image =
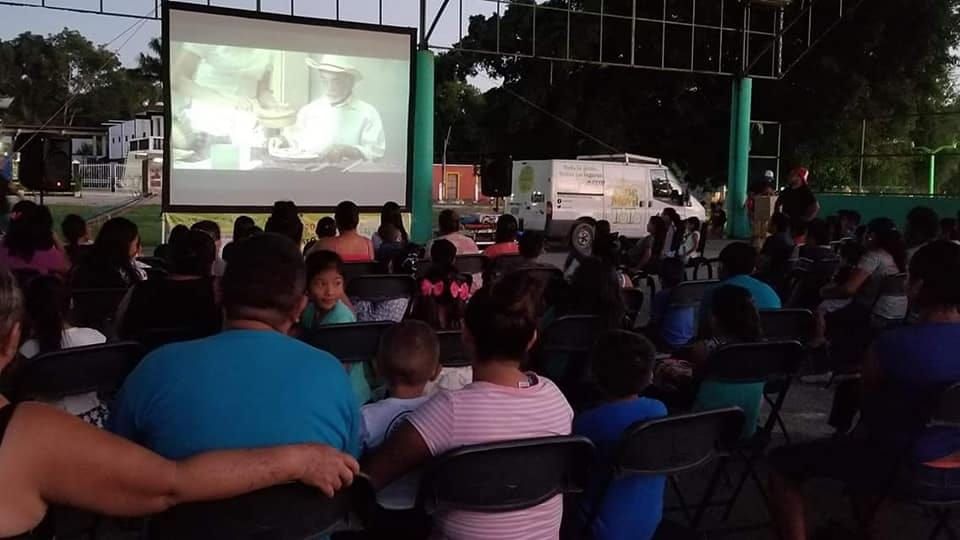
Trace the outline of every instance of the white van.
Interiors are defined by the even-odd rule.
[[[697,217],[703,222],[706,218],[706,211],[700,202],[690,197],[685,188],[659,159],[628,154],[617,155],[583,156],[573,160],[515,161],[513,165],[513,193],[507,210],[518,219],[522,230],[542,231],[550,238],[570,238],[576,250],[588,252],[593,242],[595,223],[600,220],[610,221],[612,231],[636,239],[647,235],[647,225],[651,216],[660,214],[666,207],[674,208],[682,218]]]

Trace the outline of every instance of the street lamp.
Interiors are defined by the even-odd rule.
[[[911,142],[911,148],[929,156],[929,178],[928,183],[929,191],[929,195],[935,195],[935,183],[936,161],[936,155],[941,152],[947,150],[955,150],[960,148],[960,141],[956,141],[951,144],[941,146],[935,149],[917,145],[913,142]]]

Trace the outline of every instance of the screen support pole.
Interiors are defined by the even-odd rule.
[[[732,87],[729,158],[728,167],[728,188],[726,197],[729,228],[728,233],[731,238],[750,238],[752,225],[746,210],[747,188],[749,169],[750,135],[750,123],[752,103],[752,80],[748,77],[739,77],[733,80]]]
[[[433,52],[428,50],[418,50],[417,55],[415,97],[413,177],[411,209],[412,213],[411,237],[414,242],[424,244],[432,237],[433,227],[432,205],[433,185],[434,129],[435,56]]]

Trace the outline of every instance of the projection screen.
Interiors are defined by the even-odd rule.
[[[169,2],[164,17],[165,53],[167,57],[164,206],[166,211],[267,209],[277,200],[292,200],[305,209],[327,210],[343,200],[351,200],[362,207],[373,208],[393,200],[407,208],[411,173],[414,30],[307,19]]]

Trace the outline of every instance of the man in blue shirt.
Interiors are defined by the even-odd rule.
[[[596,381],[606,398],[604,403],[577,416],[573,425],[573,433],[590,439],[597,447],[596,475],[592,480],[579,510],[581,527],[585,527],[584,521],[592,519],[592,530],[589,536],[597,540],[648,540],[652,538],[662,517],[665,478],[636,475],[610,480],[609,470],[625,430],[635,423],[667,416],[666,407],[659,401],[639,396],[651,382],[655,357],[655,348],[646,338],[626,331],[611,331],[596,342],[591,365]],[[603,494],[603,506],[598,509],[593,507]]]
[[[758,310],[773,309],[778,309],[782,307],[780,297],[769,285],[751,276],[756,268],[758,256],[755,249],[747,243],[739,242],[734,242],[725,247],[719,255],[719,274],[721,281],[718,286],[727,285],[734,285],[745,289],[749,291]],[[708,291],[701,304],[700,313],[710,313],[710,306],[712,298],[712,291]]]
[[[174,460],[210,450],[260,447],[309,442],[323,443],[356,456],[359,452],[360,413],[347,374],[338,359],[287,336],[306,305],[304,262],[297,247],[290,239],[266,233],[236,244],[222,281],[222,301],[226,319],[224,332],[209,338],[166,346],[148,355],[127,379],[117,399],[109,424],[110,430]]]

